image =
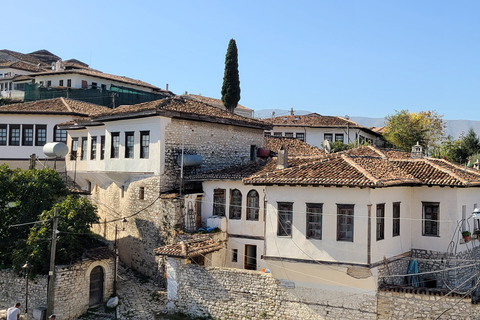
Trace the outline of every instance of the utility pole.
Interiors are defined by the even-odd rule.
[[[56,239],[58,223],[58,207],[55,207],[54,210],[53,224],[52,237],[51,250],[50,265],[50,269],[48,279],[47,303],[47,315],[53,314],[54,304],[54,295],[55,275],[54,270],[55,272],[55,261],[56,243]]]
[[[184,157],[184,147],[185,131],[184,133],[185,126],[185,122],[182,122],[182,142],[181,157],[180,182],[180,187],[179,189],[180,197],[183,193],[183,175]]]

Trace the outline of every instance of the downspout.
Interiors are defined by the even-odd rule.
[[[367,264],[370,268],[371,264],[371,214],[372,204],[370,203],[368,204],[367,205],[368,214],[367,225]]]
[[[266,248],[267,250],[266,241],[266,227],[267,209],[267,205],[268,203],[266,199],[266,191],[264,188],[264,204],[263,211],[264,229],[264,241],[263,256],[266,256]]]

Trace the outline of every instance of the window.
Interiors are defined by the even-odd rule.
[[[264,132],[264,137],[270,137],[271,136],[271,132]]]
[[[33,125],[23,125],[22,128],[23,133],[22,136],[22,145],[25,146],[33,146],[33,135],[34,137],[33,129]]]
[[[255,161],[256,159],[257,152],[257,148],[256,145],[251,145],[250,148],[250,161]]]
[[[232,249],[232,262],[238,262],[238,249]]]
[[[59,80],[59,86],[62,87],[64,86],[64,80]]]
[[[7,144],[7,125],[5,124],[0,124],[0,146],[6,146]]]
[[[216,189],[214,190],[213,209],[213,214],[219,216],[225,216],[225,205],[226,201],[225,196],[225,189]]]
[[[101,88],[102,90],[106,90],[107,88],[105,84],[101,84]]]
[[[47,87],[51,87],[51,80],[48,80],[47,83]]]
[[[400,234],[400,202],[394,202],[393,205],[393,231],[392,236],[399,236]]]
[[[237,189],[235,189],[231,191],[230,200],[230,208],[229,206],[230,219],[241,219],[242,203],[242,193]]]
[[[149,152],[150,136],[149,131],[141,131],[140,134],[140,158],[149,158]]]
[[[278,222],[277,235],[280,236],[290,236],[292,235],[293,213],[293,203],[282,202],[278,202]]]
[[[292,138],[294,137],[294,134],[290,132],[286,133],[285,132],[285,137]]]
[[[84,89],[88,89],[88,85],[87,81],[83,80],[82,79],[82,84],[81,88]]]
[[[354,220],[354,205],[337,205],[337,241],[346,241],[353,242]]]
[[[376,240],[382,240],[386,237],[384,235],[385,223],[385,204],[377,204],[376,215]]]
[[[96,82],[92,82],[91,88],[93,89],[97,89],[97,83]]]
[[[111,135],[111,158],[118,158],[119,156],[119,151],[120,137],[119,132],[112,132]]]
[[[139,198],[140,200],[144,200],[145,196],[145,187],[140,187],[139,190]]]
[[[67,141],[67,130],[64,130],[58,129],[55,125],[54,130],[54,141],[57,142],[61,142],[66,143]]]
[[[105,151],[105,136],[101,136],[100,143],[101,144],[100,149],[100,159],[102,160],[104,159]]]
[[[97,142],[97,137],[95,136],[96,137],[91,137],[91,149],[90,158],[91,160],[95,160],[96,158]]]
[[[259,220],[259,195],[257,191],[255,190],[250,190],[247,195],[247,204],[246,215],[247,215],[246,219],[249,220]]]
[[[296,139],[303,141],[305,141],[305,134],[303,133],[296,133]]]
[[[339,141],[343,143],[344,141],[344,134],[335,134],[335,141]]]
[[[422,202],[423,208],[423,236],[439,236],[439,202]]]
[[[126,132],[125,135],[125,158],[134,158],[134,132]]]
[[[46,144],[47,126],[45,125],[36,125],[36,140],[35,145],[38,146],[42,146]]]
[[[87,146],[88,142],[87,137],[82,137],[81,154],[80,159],[82,160],[86,160],[87,158]]]
[[[274,132],[274,136],[277,137],[282,137],[282,132]]]
[[[67,87],[71,87],[72,86],[72,82],[71,79],[67,79]]]
[[[19,146],[20,144],[20,125],[10,125],[9,128],[9,145],[12,146]]]
[[[78,138],[72,138],[71,145],[71,151],[70,160],[76,160],[78,147]]]
[[[121,188],[121,198],[124,198],[125,186],[122,185]]]
[[[307,230],[307,238],[314,239],[322,239],[322,218],[323,204],[315,203],[307,203],[306,206]]]
[[[327,141],[333,142],[333,134],[331,133],[325,133],[324,136],[324,140],[329,140]]]

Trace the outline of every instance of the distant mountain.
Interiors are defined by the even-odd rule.
[[[470,128],[473,128],[478,135],[480,135],[480,121],[464,120],[445,120],[447,124],[446,135],[451,135],[454,139],[458,139],[462,133],[467,133]],[[384,118],[380,118],[360,117],[351,116],[349,119],[366,127],[380,127],[384,126]],[[291,111],[290,110],[274,109],[262,109],[264,110],[255,111],[253,115],[257,118],[267,118],[272,116],[272,112],[275,112],[274,116],[288,115]],[[303,115],[311,113],[310,111],[302,110],[294,110],[295,114],[299,115]]]

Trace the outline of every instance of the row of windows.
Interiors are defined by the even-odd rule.
[[[259,212],[260,208],[259,195],[256,190],[251,190],[247,193],[247,197],[246,220],[259,220]],[[241,191],[237,189],[232,189],[230,192],[229,218],[235,220],[241,219],[242,209],[242,195]],[[213,210],[213,214],[219,216],[225,216],[226,212],[226,189],[214,189]]]
[[[50,87],[53,85],[52,80],[47,80],[46,82],[42,81],[39,81],[39,85],[42,86]],[[82,84],[81,88],[84,89],[88,89],[89,87],[88,83],[86,80],[82,80]],[[97,82],[92,82],[90,86],[91,89],[98,89],[99,87]],[[71,79],[67,79],[66,84],[66,87],[72,87],[72,81]],[[63,87],[65,83],[63,79],[58,80],[58,86]],[[105,84],[101,84],[100,87],[103,91],[107,89],[107,85]]]
[[[47,125],[19,124],[0,124],[0,146],[34,146],[42,146],[46,144],[47,138]],[[54,130],[54,142],[66,142],[67,138],[67,134],[66,130],[60,130],[55,127]]]
[[[339,141],[343,143],[344,141],[344,135],[343,133],[341,134],[325,133],[324,136],[324,140],[329,140],[327,141],[334,142]]]
[[[90,146],[90,160],[95,160],[97,157],[97,145],[100,141],[100,160],[105,159],[105,137],[103,134],[98,142],[97,136],[92,136]],[[140,158],[149,158],[149,154],[150,136],[149,131],[140,131]],[[134,145],[135,132],[125,132],[125,144],[124,142],[125,149],[124,158],[134,158],[134,154],[135,144]],[[120,132],[112,132],[111,137],[110,158],[119,158],[120,154]],[[88,141],[88,137],[81,137],[80,154],[79,160],[87,160]],[[72,138],[71,147],[71,154],[70,159],[75,160],[78,156],[79,138]]]
[[[8,82],[4,83],[0,83],[0,91],[12,91],[12,88],[13,82]]]
[[[275,137],[282,137],[282,136],[289,138],[295,138],[302,141],[305,141],[305,133],[298,133],[300,132],[295,133],[291,132],[287,132],[283,135],[283,133],[281,132],[274,132],[273,135]],[[265,132],[264,135],[265,136],[267,137],[272,136],[272,133],[270,132]]]
[[[348,241],[353,242],[354,226],[354,205],[348,204],[337,204],[337,241]],[[306,203],[306,233],[307,238],[316,239],[322,239],[322,222],[323,204],[319,203]],[[278,202],[278,219],[277,236],[291,236],[293,223],[293,203],[289,202]],[[376,227],[377,240],[382,240],[385,236],[385,204],[377,204]],[[392,236],[400,236],[400,203],[396,201],[393,205],[393,225]]]

